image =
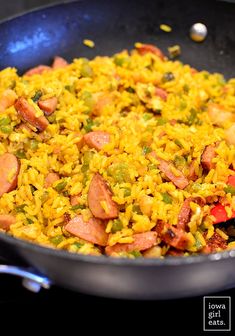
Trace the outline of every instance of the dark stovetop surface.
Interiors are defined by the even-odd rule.
[[[54,286],[48,290],[42,289],[39,293],[35,294],[23,288],[21,284],[21,280],[10,276],[0,275],[0,313],[1,317],[5,319],[9,316],[9,310],[14,316],[20,314],[24,317],[30,313],[35,320],[38,311],[44,315],[53,314],[60,317],[65,321],[67,316],[74,321],[71,317],[71,313],[81,320],[93,317],[102,316],[111,321],[119,320],[125,317],[132,321],[134,329],[140,322],[145,330],[147,336],[147,328],[156,328],[156,330],[164,330],[164,335],[172,331],[180,331],[180,335],[184,335],[186,331],[188,336],[192,334],[188,330],[189,325],[194,331],[193,335],[205,334],[202,330],[203,326],[203,297],[198,297],[164,301],[133,301],[102,298],[77,293]],[[232,314],[233,312],[233,300],[235,303],[235,289],[208,295],[230,296],[232,300]],[[230,334],[229,332],[218,333],[224,335]],[[210,331],[210,335],[214,335],[214,333]],[[233,314],[232,316],[232,327],[233,325]],[[91,323],[91,328],[95,324]],[[141,319],[138,323],[139,318]]]
[[[32,293],[23,288],[21,284],[21,280],[10,276],[0,275],[0,311],[8,312],[9,307],[13,307],[18,314],[22,311],[25,315],[26,310],[34,312],[37,307],[43,306],[43,312],[45,315],[45,310],[58,312],[63,319],[62,315],[72,307],[75,306],[81,317],[81,311],[84,311],[83,307],[89,306],[89,313],[105,309],[111,316],[114,320],[121,319],[125,311],[129,314],[134,313],[136,317],[140,316],[143,312],[149,316],[148,320],[148,324],[155,325],[156,329],[163,324],[165,333],[169,328],[176,331],[179,327],[182,332],[186,327],[183,321],[187,321],[187,325],[191,324],[191,326],[198,336],[202,330],[202,322],[203,298],[201,297],[164,301],[125,301],[100,298],[95,297],[72,292],[55,286],[48,290],[42,290],[37,294]],[[0,0],[0,19],[10,16],[37,6],[57,2],[52,0],[26,0],[10,1]],[[217,295],[227,295],[232,297],[232,304],[235,299],[235,289],[214,294]],[[112,307],[112,309],[106,309],[106,307]],[[142,315],[141,322],[144,322]],[[6,315],[0,313],[2,317]]]

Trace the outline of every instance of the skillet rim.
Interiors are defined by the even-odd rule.
[[[2,241],[9,245],[15,245],[16,249],[18,248],[23,249],[41,254],[45,256],[49,256],[58,257],[64,259],[69,259],[73,261],[83,262],[103,265],[130,266],[139,266],[143,267],[156,266],[177,266],[197,264],[200,263],[213,262],[221,260],[235,259],[235,250],[228,250],[214,253],[206,254],[201,254],[193,256],[181,257],[177,257],[170,256],[162,259],[158,258],[138,258],[134,259],[124,258],[118,258],[110,257],[103,255],[98,256],[86,255],[70,252],[64,250],[51,248],[18,238],[16,238],[5,233],[0,233],[0,245]],[[23,260],[26,260],[28,258],[23,257]]]
[[[85,255],[77,253],[72,253],[64,250],[54,249],[37,244],[18,238],[16,238],[5,233],[0,232],[0,244],[3,242],[9,245],[15,245],[17,247],[45,255],[57,257],[74,261],[78,261],[103,265],[130,266],[148,267],[153,266],[172,266],[187,265],[210,262],[216,262],[214,261],[233,259],[235,258],[235,250],[230,250],[214,253],[183,257],[176,257],[170,256],[162,259],[158,258],[139,258],[135,259],[123,258],[114,258],[103,255],[99,256]],[[69,5],[75,3],[84,2],[84,0],[72,0],[68,1],[59,1],[46,5],[38,6],[30,10],[23,11],[4,19],[0,20],[0,26],[14,20],[26,15],[52,8]],[[23,257],[24,260],[27,259]]]

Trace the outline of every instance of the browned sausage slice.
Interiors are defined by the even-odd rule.
[[[175,167],[171,162],[168,162],[163,159],[159,158],[156,153],[156,152],[153,151],[149,153],[145,156],[149,159],[153,158],[157,160],[159,163],[159,170],[164,173],[166,177],[170,180],[180,189],[184,189],[189,183],[188,179],[184,176],[182,172],[176,168]],[[175,172],[176,170],[177,174],[174,174],[173,171]]]
[[[203,169],[207,170],[211,170],[211,169],[215,168],[215,163],[211,161],[216,157],[215,146],[216,145],[209,145],[207,146],[206,146],[202,154],[201,159],[201,164],[203,168]]]
[[[11,228],[9,227],[16,222],[16,218],[14,216],[10,215],[6,214],[8,215],[0,215],[0,229],[2,229],[7,231]]]
[[[136,234],[133,235],[134,240],[132,243],[128,243],[122,244],[118,243],[113,246],[107,246],[105,250],[106,254],[110,255],[113,253],[127,252],[136,251],[141,251],[146,250],[150,248],[156,244],[157,237],[157,233],[152,231]]]
[[[196,181],[198,177],[195,170],[195,160],[193,160],[190,165],[189,167],[189,171],[188,178],[189,180]]]
[[[109,187],[106,182],[103,178],[99,173],[96,173],[93,177],[90,184],[88,194],[88,204],[91,211],[94,216],[101,219],[110,219],[118,217],[118,207],[116,203],[112,200],[112,193]]]
[[[36,112],[33,106],[31,106],[25,98],[22,97],[18,99],[15,104],[15,107],[17,111],[23,119],[31,124],[41,131],[44,131],[47,127],[49,125],[48,121],[44,116],[36,117]]]
[[[44,65],[40,65],[38,66],[33,68],[28,70],[28,71],[23,74],[26,76],[31,76],[37,74],[42,74],[43,72],[51,70],[51,67]]]
[[[92,218],[85,222],[82,216],[76,216],[65,225],[65,229],[70,233],[78,237],[94,244],[97,244],[102,246],[106,246],[107,245],[108,235],[105,231],[105,225],[103,221],[101,220],[96,218]]]
[[[182,230],[172,226],[173,227],[169,227],[166,232],[161,235],[161,239],[166,243],[175,248],[180,250],[184,250],[188,248],[187,247],[189,240],[186,232]]]
[[[84,135],[84,140],[87,145],[91,148],[95,148],[96,150],[100,150],[102,149],[104,145],[108,144],[110,141],[110,137],[109,133],[101,131],[92,131],[94,132],[90,132]]]
[[[185,200],[182,206],[178,216],[178,222],[177,227],[180,229],[185,230],[186,228],[186,226],[189,222],[191,213],[190,202],[191,200],[192,202],[192,198],[190,197]]]
[[[181,171],[175,168],[172,163],[169,163],[162,159],[158,158],[156,159],[160,162],[159,167],[160,171],[164,173],[168,179],[172,181],[179,189],[184,189],[189,183],[189,182],[186,177],[185,177]],[[173,173],[171,168],[172,168],[174,167],[174,170],[177,170],[177,175]]]
[[[200,197],[190,197],[186,199],[185,199],[178,216],[178,221],[177,228],[184,230],[186,230],[186,226],[189,222],[190,221],[191,213],[190,202],[192,202],[196,203],[201,206],[201,207],[205,205],[205,201]]]
[[[7,108],[13,105],[14,105],[15,101],[16,101],[17,97],[16,93],[12,90],[10,89],[6,89],[2,94],[0,98],[0,112],[4,112]]]
[[[44,186],[46,188],[50,187],[52,186],[54,182],[58,181],[60,178],[60,176],[56,173],[52,172],[48,174],[45,179]]]
[[[54,97],[44,100],[39,100],[38,105],[40,108],[40,109],[44,111],[45,115],[49,116],[50,115],[55,112],[57,106],[58,100],[56,97]]]
[[[58,69],[66,67],[68,64],[68,62],[63,58],[59,56],[56,56],[54,59],[52,66],[53,69]]]
[[[216,231],[211,238],[206,241],[207,245],[203,247],[202,252],[205,253],[211,253],[217,251],[219,249],[225,250],[227,247],[227,243],[225,239],[220,236]]]
[[[17,185],[17,180],[19,172],[20,166],[16,156],[10,153],[6,153],[0,156],[0,198],[4,193],[9,192],[15,189]]]
[[[160,58],[160,59],[164,60],[165,58],[165,57],[161,50],[155,46],[150,44],[139,44],[141,45],[137,45],[136,47],[138,51],[141,55],[145,55],[146,53],[150,53],[154,54]]]

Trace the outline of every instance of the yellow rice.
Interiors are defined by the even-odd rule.
[[[228,176],[235,174],[231,168],[235,161],[235,146],[226,144],[224,129],[228,128],[230,124],[219,127],[213,125],[207,113],[208,104],[212,102],[222,105],[227,111],[235,113],[235,79],[225,81],[221,74],[204,71],[193,73],[189,65],[176,61],[162,60],[153,54],[140,55],[135,49],[131,53],[124,51],[111,57],[97,57],[91,60],[76,59],[66,68],[45,72],[41,75],[27,76],[18,76],[15,68],[7,68],[0,72],[0,96],[6,89],[11,88],[15,91],[18,97],[24,96],[36,109],[38,116],[43,113],[32,99],[38,91],[42,91],[42,100],[55,96],[59,98],[56,112],[48,118],[50,123],[43,135],[26,129],[16,129],[21,121],[14,107],[10,107],[0,114],[0,119],[10,117],[12,131],[8,133],[1,132],[0,155],[6,152],[15,153],[23,152],[17,189],[3,195],[0,199],[0,214],[13,214],[16,218],[16,223],[11,226],[8,234],[53,248],[57,247],[71,252],[98,255],[103,254],[100,247],[71,235],[64,230],[64,215],[68,213],[72,217],[82,214],[88,220],[91,216],[87,201],[87,195],[90,182],[94,173],[99,172],[108,183],[113,193],[113,200],[120,206],[119,218],[123,229],[112,232],[113,220],[108,221],[105,231],[109,234],[108,245],[131,243],[133,234],[151,231],[159,219],[173,226],[177,225],[178,215],[185,199],[191,196],[195,197],[210,198],[210,203],[202,207],[203,216],[189,223],[190,244],[184,253],[188,254],[200,252],[206,244],[205,239],[212,237],[214,230],[213,219],[210,215],[211,206],[221,198],[229,205],[227,211],[235,210],[235,200],[233,195],[224,191]],[[183,158],[182,173],[187,176],[190,163],[194,160],[197,180],[192,182],[183,190],[178,189],[171,181],[165,179],[154,160],[145,155],[150,148],[161,158],[167,161],[176,162],[177,158]],[[108,132],[111,136],[111,141],[99,152],[85,145],[79,149],[74,133],[83,134],[92,131],[100,130]],[[218,143],[215,168],[204,174],[200,164],[201,156],[206,145]],[[91,115],[97,93],[110,96],[110,103],[104,106],[98,116]],[[169,93],[166,102],[156,96],[152,102],[148,97],[157,85]],[[48,188],[44,187],[45,178],[50,171],[58,173],[62,179]],[[151,215],[144,214],[145,207],[141,210],[141,203],[145,195],[152,196]],[[159,249],[155,249],[157,258],[167,253],[170,248],[159,239]],[[80,195],[80,208],[73,211],[70,202],[70,195]],[[56,191],[56,185],[62,181],[67,181],[63,192]],[[166,81],[161,80],[166,73],[175,75],[172,80]],[[191,202],[192,215],[196,213],[198,205]],[[84,154],[90,153],[88,166],[84,162]],[[223,237],[227,237],[226,233],[218,228],[217,233]],[[163,194],[168,194],[169,202],[163,200]],[[133,254],[121,253],[120,256],[133,257]],[[175,124],[169,121],[176,120]]]

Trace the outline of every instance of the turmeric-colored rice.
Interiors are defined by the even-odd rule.
[[[12,215],[16,221],[8,227],[0,229],[10,235],[49,247],[62,249],[77,253],[97,255],[105,254],[132,258],[141,257],[161,257],[171,255],[187,255],[219,251],[234,248],[233,221],[225,224],[213,215],[215,207],[219,205],[224,209],[226,220],[235,217],[235,186],[228,182],[228,178],[235,175],[235,134],[232,130],[235,122],[235,79],[226,81],[221,74],[198,71],[179,61],[171,61],[139,44],[132,52],[123,51],[111,57],[96,57],[91,60],[80,58],[65,66],[46,70],[39,74],[19,76],[15,68],[7,68],[0,72],[0,106],[6,90],[14,91],[17,99],[24,97],[33,108],[37,118],[45,115],[37,102],[57,98],[56,110],[46,117],[50,124],[41,132],[31,123],[24,120],[14,104],[0,110],[0,156],[7,152],[13,154],[18,158],[20,165],[16,188],[0,196],[0,228],[2,215]],[[71,233],[65,227],[75,216],[81,216],[86,223],[93,215],[88,203],[88,192],[92,178],[98,173],[107,182],[112,194],[112,199],[119,212],[115,218],[101,219],[107,236],[106,246],[101,246]],[[110,140],[100,149],[93,148],[83,141],[83,135],[100,130],[109,134]],[[135,235],[156,231],[156,239],[149,248],[138,245]],[[210,163],[204,164],[202,158],[204,151],[213,147],[215,154]],[[55,173],[58,178],[49,187],[44,184],[49,173]],[[182,175],[188,185],[180,188],[172,181]],[[108,213],[108,205],[105,200],[99,203],[104,212]],[[171,173],[164,172],[163,165],[168,167]],[[184,219],[180,225],[179,213]],[[76,205],[70,204],[76,198]],[[181,240],[184,236],[182,245],[177,239]],[[183,203],[186,210],[182,212]]]

